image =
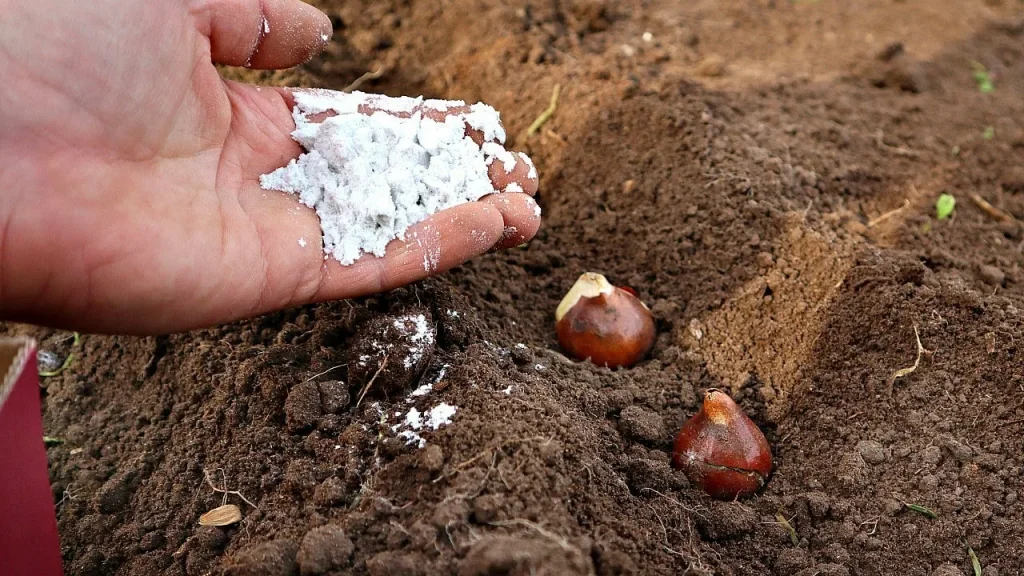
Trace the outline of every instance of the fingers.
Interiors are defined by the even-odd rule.
[[[307,301],[319,301],[357,297],[397,288],[446,271],[476,256],[487,252],[503,236],[504,222],[501,210],[487,203],[478,202],[460,205],[433,215],[408,229],[405,240],[394,240],[388,245],[385,257],[365,256],[352,265],[343,268],[332,257],[323,263],[321,283],[317,291]]]
[[[539,186],[537,173],[529,157],[522,153],[511,152],[516,161],[511,170],[502,160],[495,160],[488,168],[488,173],[495,190],[501,192],[522,192],[530,196],[535,196]]]
[[[216,63],[260,69],[281,69],[301,64],[317,54],[324,48],[332,33],[331,21],[325,14],[300,0],[199,0],[194,11],[201,29],[210,39],[212,60]]]
[[[499,194],[492,194],[478,201],[493,206],[502,214],[504,229],[501,237],[495,244],[493,248],[498,250],[512,248],[523,244],[533,238],[541,225],[541,210],[534,199],[526,194],[512,193],[503,193]]]

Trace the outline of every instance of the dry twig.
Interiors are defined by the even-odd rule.
[[[900,207],[889,211],[871,220],[866,224],[867,228],[872,228],[907,209],[910,205],[910,199],[904,199],[904,204]]]
[[[1015,220],[1015,217],[1008,213],[995,207],[983,198],[978,193],[971,193],[969,197],[978,207],[990,217],[1001,222],[1010,222]]]
[[[379,375],[386,366],[389,359],[389,356],[386,355],[375,373],[368,383],[365,386],[361,392],[355,407],[358,408],[366,395],[376,380]]]
[[[375,71],[365,73],[342,90],[342,92],[351,92],[356,90],[362,86],[366,82],[380,78],[384,73],[384,68],[379,68]]]
[[[914,364],[910,367],[899,369],[891,376],[888,388],[888,395],[892,395],[894,385],[897,379],[904,377],[914,372],[918,368],[923,355],[931,352],[924,348],[921,342],[917,326],[913,326],[917,348],[917,354]]]

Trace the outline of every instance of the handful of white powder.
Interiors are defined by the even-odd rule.
[[[496,110],[482,103],[471,106],[467,114],[446,116],[443,123],[424,116],[423,109],[443,111],[465,103],[415,98],[390,98],[360,93],[344,93],[325,90],[296,90],[293,114],[296,128],[291,136],[307,151],[286,166],[260,178],[262,188],[296,194],[302,203],[315,209],[322,226],[324,250],[344,265],[352,264],[366,252],[383,257],[387,243],[395,239],[405,239],[406,229],[436,212],[495,193],[487,167],[498,159],[507,173],[515,169],[516,157],[504,149],[505,133]],[[467,125],[483,134],[483,147],[467,135]],[[336,114],[316,123],[309,118],[329,111]],[[521,191],[513,182],[506,191]],[[530,177],[536,177],[531,165]]]

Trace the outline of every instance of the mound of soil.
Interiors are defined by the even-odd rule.
[[[540,171],[545,225],[528,246],[482,257],[443,276],[377,297],[290,310],[229,326],[157,338],[83,336],[70,369],[44,381],[45,431],[66,441],[48,450],[67,572],[72,575],[329,574],[385,575],[680,574],[841,576],[973,574],[968,545],[989,575],[1020,574],[1024,561],[1024,364],[1015,339],[1024,333],[1024,10],[1013,0],[797,2],[766,0],[322,1],[337,30],[327,53],[301,68],[277,73],[225,72],[235,79],[342,88],[367,71],[382,71],[364,90],[488,102],[501,110],[514,147],[530,152]],[[739,503],[712,502],[669,465],[672,438],[708,386],[727,390],[765,431],[774,451],[776,469],[762,495]],[[657,316],[659,335],[650,359],[632,369],[614,371],[568,360],[557,352],[552,312],[579,273],[590,270],[636,289]],[[199,515],[226,502],[240,506],[244,520],[225,527],[198,526]],[[66,333],[9,325],[4,331],[33,334],[57,356],[70,352]],[[560,84],[559,109],[536,135],[524,134]],[[952,219],[937,220],[933,204],[945,192],[959,200]],[[979,90],[978,74],[992,78],[994,91]],[[409,319],[428,321],[428,338]]]

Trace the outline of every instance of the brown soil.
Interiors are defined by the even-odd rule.
[[[70,575],[329,574],[496,574],[973,575],[966,543],[976,552],[987,576],[1021,574],[1024,561],[1024,360],[1016,342],[1024,330],[1024,98],[1024,10],[1016,0],[850,1],[723,0],[321,1],[337,29],[326,54],[298,70],[266,75],[227,73],[268,82],[342,88],[369,70],[384,70],[365,90],[487,101],[501,110],[515,146],[532,154],[541,172],[545,225],[528,247],[486,256],[439,278],[373,298],[286,311],[239,324],[156,339],[84,336],[70,370],[44,382],[46,434],[67,440],[48,450],[66,565]],[[728,390],[769,436],[776,468],[763,494],[739,503],[711,502],[668,465],[673,434],[695,410],[700,391],[713,386]],[[551,316],[564,291],[587,269],[636,289],[658,317],[659,336],[650,360],[632,369],[613,371],[567,360],[557,352]],[[396,362],[357,402],[373,372],[352,366],[389,314],[428,317],[436,332],[425,373],[396,363],[420,344],[400,331],[371,362]],[[410,407],[426,412],[443,402],[458,407],[449,425],[420,431],[427,447],[398,436]],[[241,524],[223,528],[197,526],[198,516],[225,501],[211,486],[240,492],[225,497],[246,515]],[[556,84],[563,86],[558,111],[539,134],[528,138],[524,130],[546,105]],[[66,354],[65,334],[8,326],[41,337],[45,349]],[[954,218],[938,221],[933,205],[942,192],[958,198]],[[969,196],[976,193],[1011,216],[1003,222],[975,206]],[[916,371],[892,383],[893,372],[916,364],[915,328],[926,351]],[[979,91],[974,61],[994,76],[994,92]],[[906,502],[933,510],[935,519],[905,507]],[[406,395],[423,383],[436,385],[424,395]]]

